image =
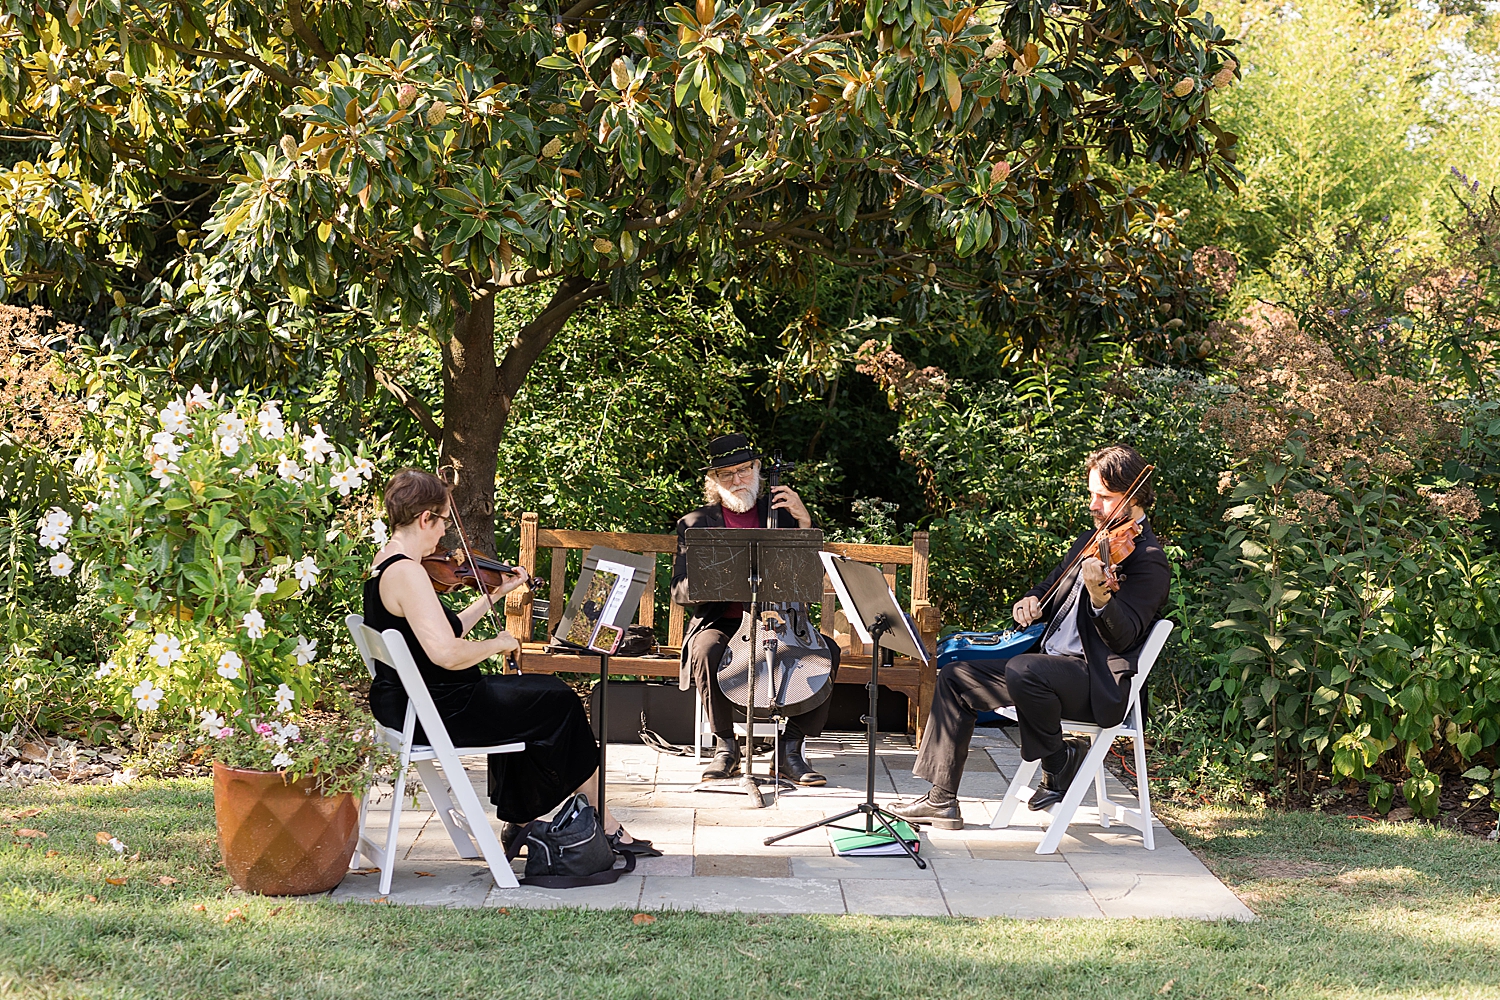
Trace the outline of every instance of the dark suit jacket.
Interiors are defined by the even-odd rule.
[[[1075,606],[1076,621],[1090,675],[1091,708],[1095,721],[1103,727],[1118,725],[1124,718],[1129,687],[1127,681],[1137,670],[1141,648],[1168,597],[1172,569],[1148,521],[1137,539],[1134,552],[1116,568],[1122,585],[1096,616],[1092,613],[1086,588]],[[1066,568],[1095,534],[1091,529],[1076,538],[1065,558],[1040,585],[1025,594],[1039,598],[1062,577]],[[1042,618],[1051,623],[1070,593],[1078,572],[1075,568],[1042,608]]]
[[[687,664],[687,650],[690,638],[705,623],[724,617],[728,605],[721,602],[712,602],[693,606],[688,599],[685,532],[688,528],[720,528],[725,527],[722,504],[713,504],[702,507],[683,516],[676,523],[677,549],[673,565],[671,581],[671,596],[673,601],[684,606],[692,606],[692,617],[684,633],[679,680],[680,686],[685,691],[691,684],[690,672]],[[785,509],[777,509],[776,527],[797,528],[796,519]],[[764,525],[769,509],[769,498],[762,495],[757,504],[760,523]]]

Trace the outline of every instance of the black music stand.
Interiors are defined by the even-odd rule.
[[[759,619],[762,602],[815,602],[821,599],[823,569],[818,559],[824,538],[821,529],[773,529],[689,528],[684,533],[689,602],[696,604],[708,602],[737,602],[750,605],[750,655],[747,667],[746,727],[743,775],[738,784],[750,797],[752,808],[762,808],[765,803],[759,787],[762,781],[780,788],[781,782],[772,776],[760,779],[753,775],[754,726],[759,686],[756,674]],[[766,678],[766,708],[771,708],[773,675]],[[699,692],[706,703],[710,693]],[[767,658],[775,658],[772,649]]]
[[[878,678],[880,665],[891,666],[895,651],[927,663],[927,653],[909,618],[901,612],[895,598],[880,569],[833,553],[819,553],[826,571],[851,624],[862,641],[874,644],[868,688],[867,737],[867,792],[865,801],[844,812],[765,839],[766,845],[821,827],[832,826],[852,816],[864,815],[865,834],[873,834],[877,821],[921,870],[928,865],[891,826],[899,817],[880,808],[875,802],[875,774],[878,708]]]
[[[655,555],[625,552],[602,546],[592,546],[584,556],[581,573],[565,610],[553,634],[554,639],[561,637],[581,654],[596,653],[600,662],[598,710],[597,714],[599,749],[597,815],[601,824],[605,822],[607,730],[607,691],[610,655],[618,648],[624,633],[635,617],[642,595],[655,567]]]

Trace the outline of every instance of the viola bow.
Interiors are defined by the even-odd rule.
[[[1094,535],[1041,598],[1040,603],[1043,607],[1054,595],[1063,582],[1091,553],[1096,552],[1100,538],[1127,523],[1135,496],[1154,472],[1156,466],[1148,464],[1137,476],[1122,498],[1121,505],[1125,511],[1118,518],[1112,519],[1095,531]]]

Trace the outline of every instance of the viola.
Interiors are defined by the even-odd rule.
[[[523,570],[482,556],[473,556],[471,561],[468,553],[460,550],[440,548],[422,559],[422,565],[437,593],[446,593],[467,586],[486,591],[503,586],[507,577]],[[538,577],[528,577],[526,585],[531,588],[539,587],[544,581]]]

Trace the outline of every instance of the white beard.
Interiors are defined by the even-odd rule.
[[[758,470],[749,484],[731,489],[710,475],[704,486],[712,486],[711,503],[714,499],[732,512],[741,513],[749,511],[756,505],[761,487],[761,478]],[[706,487],[705,494],[709,492]]]

